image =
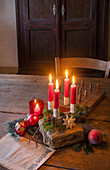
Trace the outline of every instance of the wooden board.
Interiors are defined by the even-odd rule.
[[[98,92],[95,90],[94,90],[90,93],[89,91],[87,97],[85,98],[83,94],[84,90],[83,88],[81,97],[81,101],[79,104],[78,100],[78,96],[76,95],[77,96],[76,99],[76,105],[74,106],[78,105],[82,106],[86,105],[90,107],[90,112],[89,113],[102,101],[105,96],[105,92],[104,91],[100,91]],[[64,106],[63,101],[62,102],[60,106],[60,111],[65,112],[70,111],[70,106]]]
[[[104,97],[105,96],[105,92],[101,91],[97,92],[96,90],[93,90],[91,93],[89,92],[87,97],[85,99],[84,95],[81,95],[81,103],[78,104],[82,106],[86,105],[90,107],[91,108],[90,111],[92,111],[101,101]],[[77,100],[77,105],[78,103],[78,98]]]
[[[76,143],[77,143],[84,140],[84,132],[81,124],[75,125],[73,129],[68,129],[61,133],[61,132],[56,131],[52,133],[50,133],[44,129],[43,130],[42,122],[43,124],[43,119],[40,119],[39,122],[40,132],[42,133],[43,137],[43,143],[48,145],[52,148],[59,148],[69,145]]]

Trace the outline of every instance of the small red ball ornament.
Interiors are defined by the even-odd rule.
[[[25,134],[26,128],[27,128],[27,124],[26,121],[19,121],[21,122],[17,122],[15,126],[15,130],[20,136]]]
[[[37,124],[39,120],[39,116],[35,114],[30,114],[32,115],[29,115],[28,119],[27,119],[29,123],[30,126],[33,126]]]
[[[90,143],[96,145],[100,144],[102,141],[102,132],[101,134],[100,130],[96,129],[94,129],[90,131],[88,137]]]

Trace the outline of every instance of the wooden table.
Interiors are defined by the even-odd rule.
[[[99,170],[103,169],[104,170],[109,170],[110,168],[110,79],[84,78],[77,78],[77,82],[79,82],[83,79],[85,83],[88,87],[91,82],[95,88],[97,81],[100,85],[100,89],[105,91],[106,96],[103,100],[92,112],[89,116],[88,119],[88,123],[92,125],[92,127],[100,129],[103,135],[103,140],[102,144],[93,148],[94,149],[94,153],[89,153],[91,154],[86,155],[84,151],[77,153],[73,151],[72,146],[68,146],[63,148],[57,149],[57,150],[53,156],[39,169],[42,170],[49,170],[70,169],[74,169],[78,170],[79,169],[84,170],[86,169],[91,170],[95,170],[95,169]],[[28,104],[31,99],[36,98],[42,99],[47,102],[48,88],[47,84],[49,79],[45,76],[38,76],[4,75],[0,75],[0,137],[3,137],[7,132],[7,128],[6,123],[13,120],[24,117],[29,112],[28,109]],[[60,78],[61,82],[62,85],[64,81]],[[6,169],[4,168],[0,166],[0,169]]]

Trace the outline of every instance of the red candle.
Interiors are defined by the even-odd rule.
[[[56,89],[54,91],[54,109],[58,109],[59,107],[59,94],[60,92],[58,88],[58,79],[56,79]]]
[[[35,112],[35,109],[37,103],[39,106],[41,116],[44,109],[44,104],[43,100],[38,99],[34,99],[30,101],[29,104],[29,113],[32,114]]]
[[[74,76],[73,77],[73,84],[71,86],[71,104],[76,104],[76,88]]]
[[[36,106],[34,110],[34,114],[35,113],[39,116],[41,113],[40,109],[38,104],[36,104]]]
[[[50,73],[49,80],[50,82],[48,84],[48,100],[49,102],[53,101],[53,88],[52,77]]]
[[[69,97],[69,84],[68,71],[66,69],[66,78],[64,80],[64,97]]]

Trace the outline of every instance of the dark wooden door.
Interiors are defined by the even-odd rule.
[[[105,8],[106,0],[47,0],[16,0],[18,35],[18,41],[19,63],[19,73],[36,74],[46,74],[50,72],[54,72],[54,61],[55,57],[86,57],[95,58],[99,59],[106,60],[104,48],[105,40]]]
[[[54,70],[55,47],[56,35],[56,15],[54,12],[56,6],[54,5],[55,3],[56,5],[55,0],[19,0],[15,2],[18,10],[19,20],[19,27],[20,33],[19,31],[20,36],[19,43],[20,50],[19,51],[19,72],[21,73],[25,73],[46,74],[53,70]]]

